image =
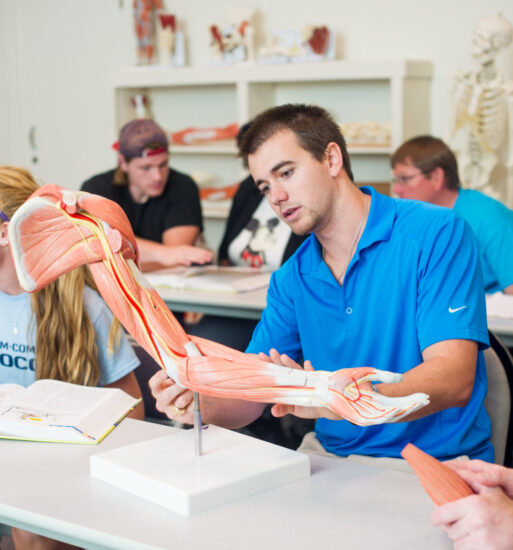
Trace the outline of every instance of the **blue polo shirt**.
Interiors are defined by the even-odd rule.
[[[513,248],[513,211],[507,208],[502,203],[475,190],[460,189],[453,210],[463,217],[471,227],[476,237],[479,247],[485,292],[490,293],[501,291],[513,283],[513,263],[511,259],[511,252]]]
[[[312,234],[291,258],[272,276],[265,310],[246,351],[267,353],[272,346],[296,359],[309,359],[315,368],[326,370],[364,366],[403,373],[423,362],[422,351],[432,344],[449,339],[467,339],[477,341],[481,350],[487,348],[488,340],[485,304],[477,246],[472,232],[465,222],[450,210],[415,201],[391,199],[368,188],[361,189],[372,197],[366,226],[341,287],[323,260],[319,241]],[[483,404],[487,389],[484,355],[479,350],[473,392],[469,403],[463,408],[451,408],[415,421],[373,426],[361,428],[346,421],[334,421],[322,418],[316,421],[316,435],[327,451],[343,456],[351,454],[397,457],[406,443],[411,442],[441,460],[464,454],[493,462],[493,449],[490,441],[491,425]]]

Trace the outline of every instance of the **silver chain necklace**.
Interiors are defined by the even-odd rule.
[[[364,213],[357,230],[350,248],[344,265],[342,270],[339,275],[335,277],[338,283],[340,280],[345,273],[354,252],[355,247],[365,222],[367,216],[368,204],[367,199],[367,195],[364,195]],[[322,258],[326,263],[326,250],[322,247]]]

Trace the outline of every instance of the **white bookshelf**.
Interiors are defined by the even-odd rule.
[[[360,62],[338,61],[268,65],[260,64],[196,68],[135,67],[119,71],[113,77],[116,131],[125,123],[136,116],[130,100],[137,92],[148,96],[152,117],[170,133],[190,127],[222,127],[235,122],[241,125],[269,107],[289,102],[316,103],[330,111],[338,123],[372,121],[391,124],[391,143],[386,146],[369,147],[349,146],[355,177],[358,182],[386,182],[390,177],[389,158],[392,151],[407,138],[422,133],[428,133],[430,128],[430,92],[432,65],[429,61],[393,60],[389,61]],[[239,180],[245,175],[234,141],[192,145],[171,145],[172,165],[183,172],[206,171],[212,174],[214,186],[229,185]],[[225,202],[221,205],[209,204],[204,207],[204,216],[222,222],[230,207]]]

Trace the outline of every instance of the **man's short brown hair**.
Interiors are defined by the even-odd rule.
[[[319,106],[300,104],[286,104],[266,110],[255,118],[250,127],[244,135],[239,148],[239,155],[248,167],[248,156],[255,153],[261,145],[278,132],[284,130],[290,130],[295,134],[301,146],[320,162],[324,158],[328,144],[332,142],[336,143],[340,148],[343,160],[343,167],[350,180],[354,181],[350,160],[345,141],[339,127],[328,112]]]
[[[410,163],[417,168],[427,177],[438,167],[443,169],[445,177],[445,185],[447,189],[458,189],[460,185],[457,162],[455,155],[450,149],[442,140],[429,135],[423,135],[411,139],[403,143],[395,152],[391,158],[391,167],[394,168],[396,164],[400,163],[405,164]]]

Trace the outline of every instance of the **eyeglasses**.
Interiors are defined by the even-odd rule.
[[[390,180],[392,184],[396,184],[401,186],[405,186],[408,185],[409,181],[422,174],[423,174],[421,170],[415,173],[408,175],[402,175],[397,177]]]

